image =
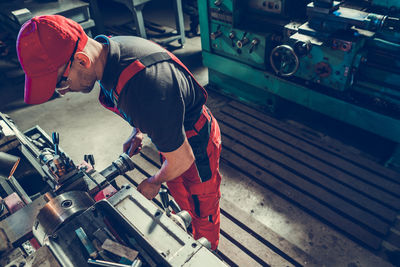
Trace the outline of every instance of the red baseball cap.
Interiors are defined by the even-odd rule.
[[[25,90],[24,101],[28,104],[39,104],[45,102],[50,99],[54,92],[56,87],[58,70],[68,62],[72,55],[77,41],[79,40],[77,51],[82,51],[87,42],[88,38],[82,27],[77,22],[59,15],[48,15],[44,16],[38,16],[31,19],[22,25],[17,40],[17,52],[20,63],[25,73]]]

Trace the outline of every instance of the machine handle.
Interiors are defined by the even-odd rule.
[[[168,216],[169,216],[170,212],[169,207],[169,198],[167,189],[163,188],[162,187],[159,191],[159,192],[163,206]]]
[[[57,132],[53,132],[52,135],[52,140],[54,145],[55,155],[59,155],[59,133]]]
[[[285,77],[289,77],[293,75],[297,72],[300,63],[297,55],[291,46],[287,45],[281,45],[276,47],[271,51],[270,58],[270,62],[271,66],[278,76],[279,75]]]
[[[95,162],[93,154],[87,154],[89,155],[84,155],[84,161],[85,161],[91,165],[94,166],[95,164]]]

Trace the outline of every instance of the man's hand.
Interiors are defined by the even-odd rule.
[[[158,194],[159,190],[160,190],[161,184],[157,183],[152,183],[152,181],[154,176],[151,177],[143,181],[138,185],[137,190],[144,195],[147,199],[151,200],[152,199]]]
[[[133,128],[133,129],[132,133],[128,139],[123,145],[123,152],[127,153],[131,158],[134,154],[135,154],[139,153],[142,148],[143,133],[137,128]]]
[[[174,151],[161,153],[164,155],[165,159],[159,171],[153,176],[145,180],[138,185],[137,190],[142,193],[145,197],[149,199],[153,199],[158,193],[163,182],[167,182],[172,180],[184,173],[194,162],[195,158],[192,150],[186,138],[183,143],[178,149]]]

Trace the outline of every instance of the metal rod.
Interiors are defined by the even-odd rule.
[[[98,265],[98,266],[115,267],[131,267],[131,265],[122,264],[118,263],[104,261],[100,260],[96,260],[89,258],[87,262],[89,264]]]

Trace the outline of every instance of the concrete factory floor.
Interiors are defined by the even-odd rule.
[[[392,266],[370,251],[364,248],[294,205],[265,188],[250,180],[240,180],[234,176],[230,176],[222,162],[221,170],[223,175],[222,189],[222,198],[234,204],[273,231],[308,254],[322,265],[327,266]],[[44,104],[35,106],[24,106],[20,97],[0,110],[10,115],[20,130],[25,130],[37,124],[48,133],[55,131],[60,133],[60,146],[77,163],[83,160],[84,154],[93,154],[96,162],[95,168],[100,171],[107,166],[122,153],[122,144],[130,134],[132,128],[125,122],[99,105],[97,98],[99,89],[97,85],[91,94],[76,94],[70,93],[63,97],[54,99]],[[184,48],[175,50],[176,55],[182,59],[194,73],[201,84],[207,84],[207,69],[201,66],[201,45],[199,37],[187,38]],[[388,144],[376,138],[378,149],[374,149],[365,147],[364,153],[374,159],[383,158],[387,152]],[[153,5],[145,8],[144,13],[146,18],[172,18],[169,9],[151,9]],[[223,104],[226,98],[210,91],[210,106]],[[345,136],[355,134],[352,128],[338,124]],[[23,84],[18,84],[13,93],[22,96]],[[359,139],[350,144],[361,149],[364,144]],[[321,132],[334,126],[319,125]],[[174,25],[170,20],[166,19],[167,23]],[[5,88],[0,88],[4,96]],[[306,120],[296,122],[302,124]],[[147,138],[145,144],[150,145]]]

